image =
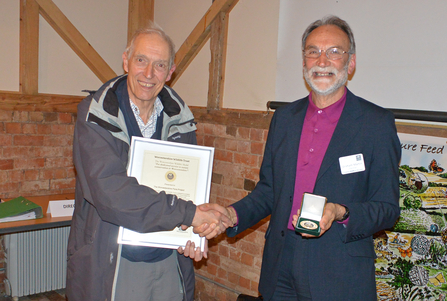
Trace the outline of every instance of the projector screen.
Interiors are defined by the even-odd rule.
[[[377,0],[373,1],[343,0],[334,1],[324,0],[280,0],[276,91],[275,92],[276,100],[289,102],[306,96],[309,92],[306,87],[302,72],[301,37],[307,26],[312,22],[330,14],[338,16],[348,22],[354,33],[356,44],[357,65],[353,76],[347,86],[354,94],[386,108],[432,111],[447,111],[447,24],[446,20],[447,1],[443,0],[417,1],[419,0]]]

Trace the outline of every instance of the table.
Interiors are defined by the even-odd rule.
[[[74,199],[74,193],[69,194],[62,194],[42,196],[24,196],[24,197],[37,204],[41,206],[43,211],[43,218],[37,219],[19,221],[9,222],[0,223],[0,234],[8,234],[27,231],[38,230],[58,227],[67,226],[71,224],[72,216],[66,217],[51,217],[51,214],[46,214],[49,202],[53,200],[67,200]]]

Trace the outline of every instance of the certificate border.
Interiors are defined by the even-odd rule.
[[[134,136],[131,143],[129,157],[128,176],[135,177],[140,182],[142,168],[141,164],[137,164],[144,153],[147,150],[169,154],[180,154],[183,156],[190,156],[199,158],[200,162],[199,165],[198,180],[196,184],[196,200],[193,201],[197,205],[209,202],[214,154],[214,148],[212,147],[193,145],[189,144],[158,140]],[[141,245],[148,246],[165,248],[176,249],[180,246],[185,247],[185,245],[176,243],[172,244],[160,241],[156,236],[150,238],[151,241],[147,241],[147,234],[132,233],[138,238],[131,240],[124,239],[124,233],[130,231],[121,226],[119,230],[118,241],[119,244]],[[197,234],[192,233],[191,241],[194,241],[197,247],[204,251],[205,243],[205,238],[201,237]],[[141,238],[144,234],[145,238]]]

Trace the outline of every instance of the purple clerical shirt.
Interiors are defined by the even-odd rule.
[[[347,90],[345,87],[345,93],[337,102],[323,109],[318,108],[312,101],[312,92],[309,96],[309,104],[304,121],[302,131],[298,152],[297,167],[293,203],[288,225],[288,229],[293,230],[292,217],[297,214],[297,210],[300,208],[303,194],[304,192],[313,193],[316,180],[321,164],[334,131],[343,110],[346,100]]]

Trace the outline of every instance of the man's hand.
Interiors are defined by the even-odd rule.
[[[223,223],[226,228],[235,226],[233,225],[237,223],[237,216],[236,212],[233,207],[224,207],[217,204],[204,204],[200,206],[199,205],[199,209],[203,211],[209,211],[213,210],[217,211],[226,216],[230,218],[230,223]],[[214,232],[215,225],[211,224],[203,224],[197,227],[194,227],[193,231],[201,236],[205,236],[209,238],[219,235]]]
[[[197,206],[193,221],[192,220],[193,231],[203,237],[210,239],[224,232],[228,227],[233,225],[228,212],[225,208],[217,204],[205,204]]]
[[[304,233],[299,233],[304,237],[318,237],[322,235],[328,230],[329,230],[332,225],[333,222],[342,218],[344,214],[346,209],[342,206],[338,204],[332,203],[327,203],[325,206],[324,210],[323,215],[320,221],[320,227],[321,231],[319,236],[316,236]],[[300,211],[301,210],[297,210],[297,215],[293,215],[293,218],[292,223],[295,228],[297,221]]]
[[[190,257],[196,261],[200,261],[203,257],[207,259],[208,246],[208,242],[209,241],[205,240],[205,246],[203,254],[200,249],[200,247],[195,248],[195,246],[194,242],[188,241],[184,249],[180,247],[176,250],[181,254],[182,254],[186,257]]]

